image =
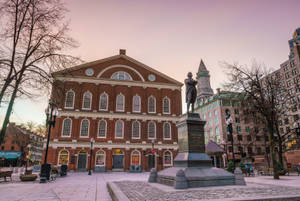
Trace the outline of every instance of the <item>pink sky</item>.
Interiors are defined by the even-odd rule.
[[[117,54],[120,48],[127,49],[127,55],[136,59],[182,82],[188,71],[196,73],[201,57],[211,74],[211,85],[214,90],[226,80],[219,63],[223,61],[232,62],[238,62],[242,64],[250,64],[253,58],[271,68],[278,68],[281,63],[287,60],[289,51],[288,42],[296,28],[300,26],[300,0],[184,0],[109,0],[105,1],[99,0],[65,0],[69,12],[67,16],[70,20],[71,35],[80,43],[80,47],[71,53],[78,56],[87,61],[91,61]],[[42,123],[44,118],[43,109],[47,101],[40,101],[38,109],[35,108],[36,104],[27,100],[28,109],[21,107],[24,101],[20,100],[14,109],[21,118],[14,116],[12,120],[23,121],[33,120]],[[3,112],[1,111],[0,120]]]

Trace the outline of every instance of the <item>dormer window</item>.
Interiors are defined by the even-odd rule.
[[[128,80],[132,81],[132,77],[127,73],[123,71],[121,71],[114,73],[111,77],[111,79],[120,80]]]

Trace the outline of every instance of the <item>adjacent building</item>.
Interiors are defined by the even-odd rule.
[[[156,70],[126,55],[126,50],[121,50],[118,55],[87,63],[61,71],[53,73],[54,81],[51,99],[59,102],[58,108],[59,112],[55,127],[51,132],[48,156],[48,162],[57,165],[67,164],[70,170],[86,170],[90,168],[96,171],[127,171],[131,169],[141,169],[146,172],[155,166],[158,170],[173,165],[173,160],[178,151],[176,123],[182,114],[181,89],[183,84]],[[91,156],[91,147],[93,151]]]
[[[42,135],[35,133],[13,123],[9,123],[4,140],[5,141],[1,144],[0,157],[0,166],[19,166],[23,165],[27,157],[33,163],[40,163],[42,159],[43,148],[44,138]]]

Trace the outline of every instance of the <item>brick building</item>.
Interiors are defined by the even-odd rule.
[[[57,165],[67,164],[70,170],[88,170],[91,159],[91,168],[97,171],[121,170],[126,171],[133,167],[148,171],[153,165],[158,169],[173,165],[173,159],[178,151],[176,122],[180,119],[182,109],[181,100],[181,83],[165,75],[158,71],[127,56],[125,50],[120,50],[120,54],[53,73],[55,80],[52,91],[52,99],[59,102],[58,109],[59,113],[55,125],[51,132],[48,156],[48,162]],[[93,155],[90,157],[91,137],[95,140],[93,144]],[[152,158],[152,140],[154,144],[154,164]]]
[[[26,156],[30,153],[30,160],[34,163],[40,162],[42,158],[43,146],[44,137],[41,135],[32,132],[24,128],[13,123],[9,123],[5,136],[4,141],[0,146],[0,166],[18,166],[23,164]]]

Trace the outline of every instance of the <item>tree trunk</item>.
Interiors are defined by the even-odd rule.
[[[273,119],[270,121],[268,121],[269,129],[270,145],[270,150],[272,159],[273,171],[273,178],[275,179],[279,179],[278,168],[278,167],[276,159],[275,145],[274,140],[274,126],[272,121]]]
[[[8,74],[4,84],[1,90],[0,95],[0,109],[1,107],[2,99],[3,99],[5,92],[12,81],[11,75],[12,73],[12,71],[10,71],[9,74]]]
[[[21,81],[23,73],[21,73],[19,78],[16,81],[14,89],[11,97],[9,102],[9,106],[8,106],[4,121],[2,125],[2,127],[0,135],[0,143],[1,145],[4,139],[7,127],[9,123],[9,121],[13,107],[15,99],[17,95],[19,85]]]

